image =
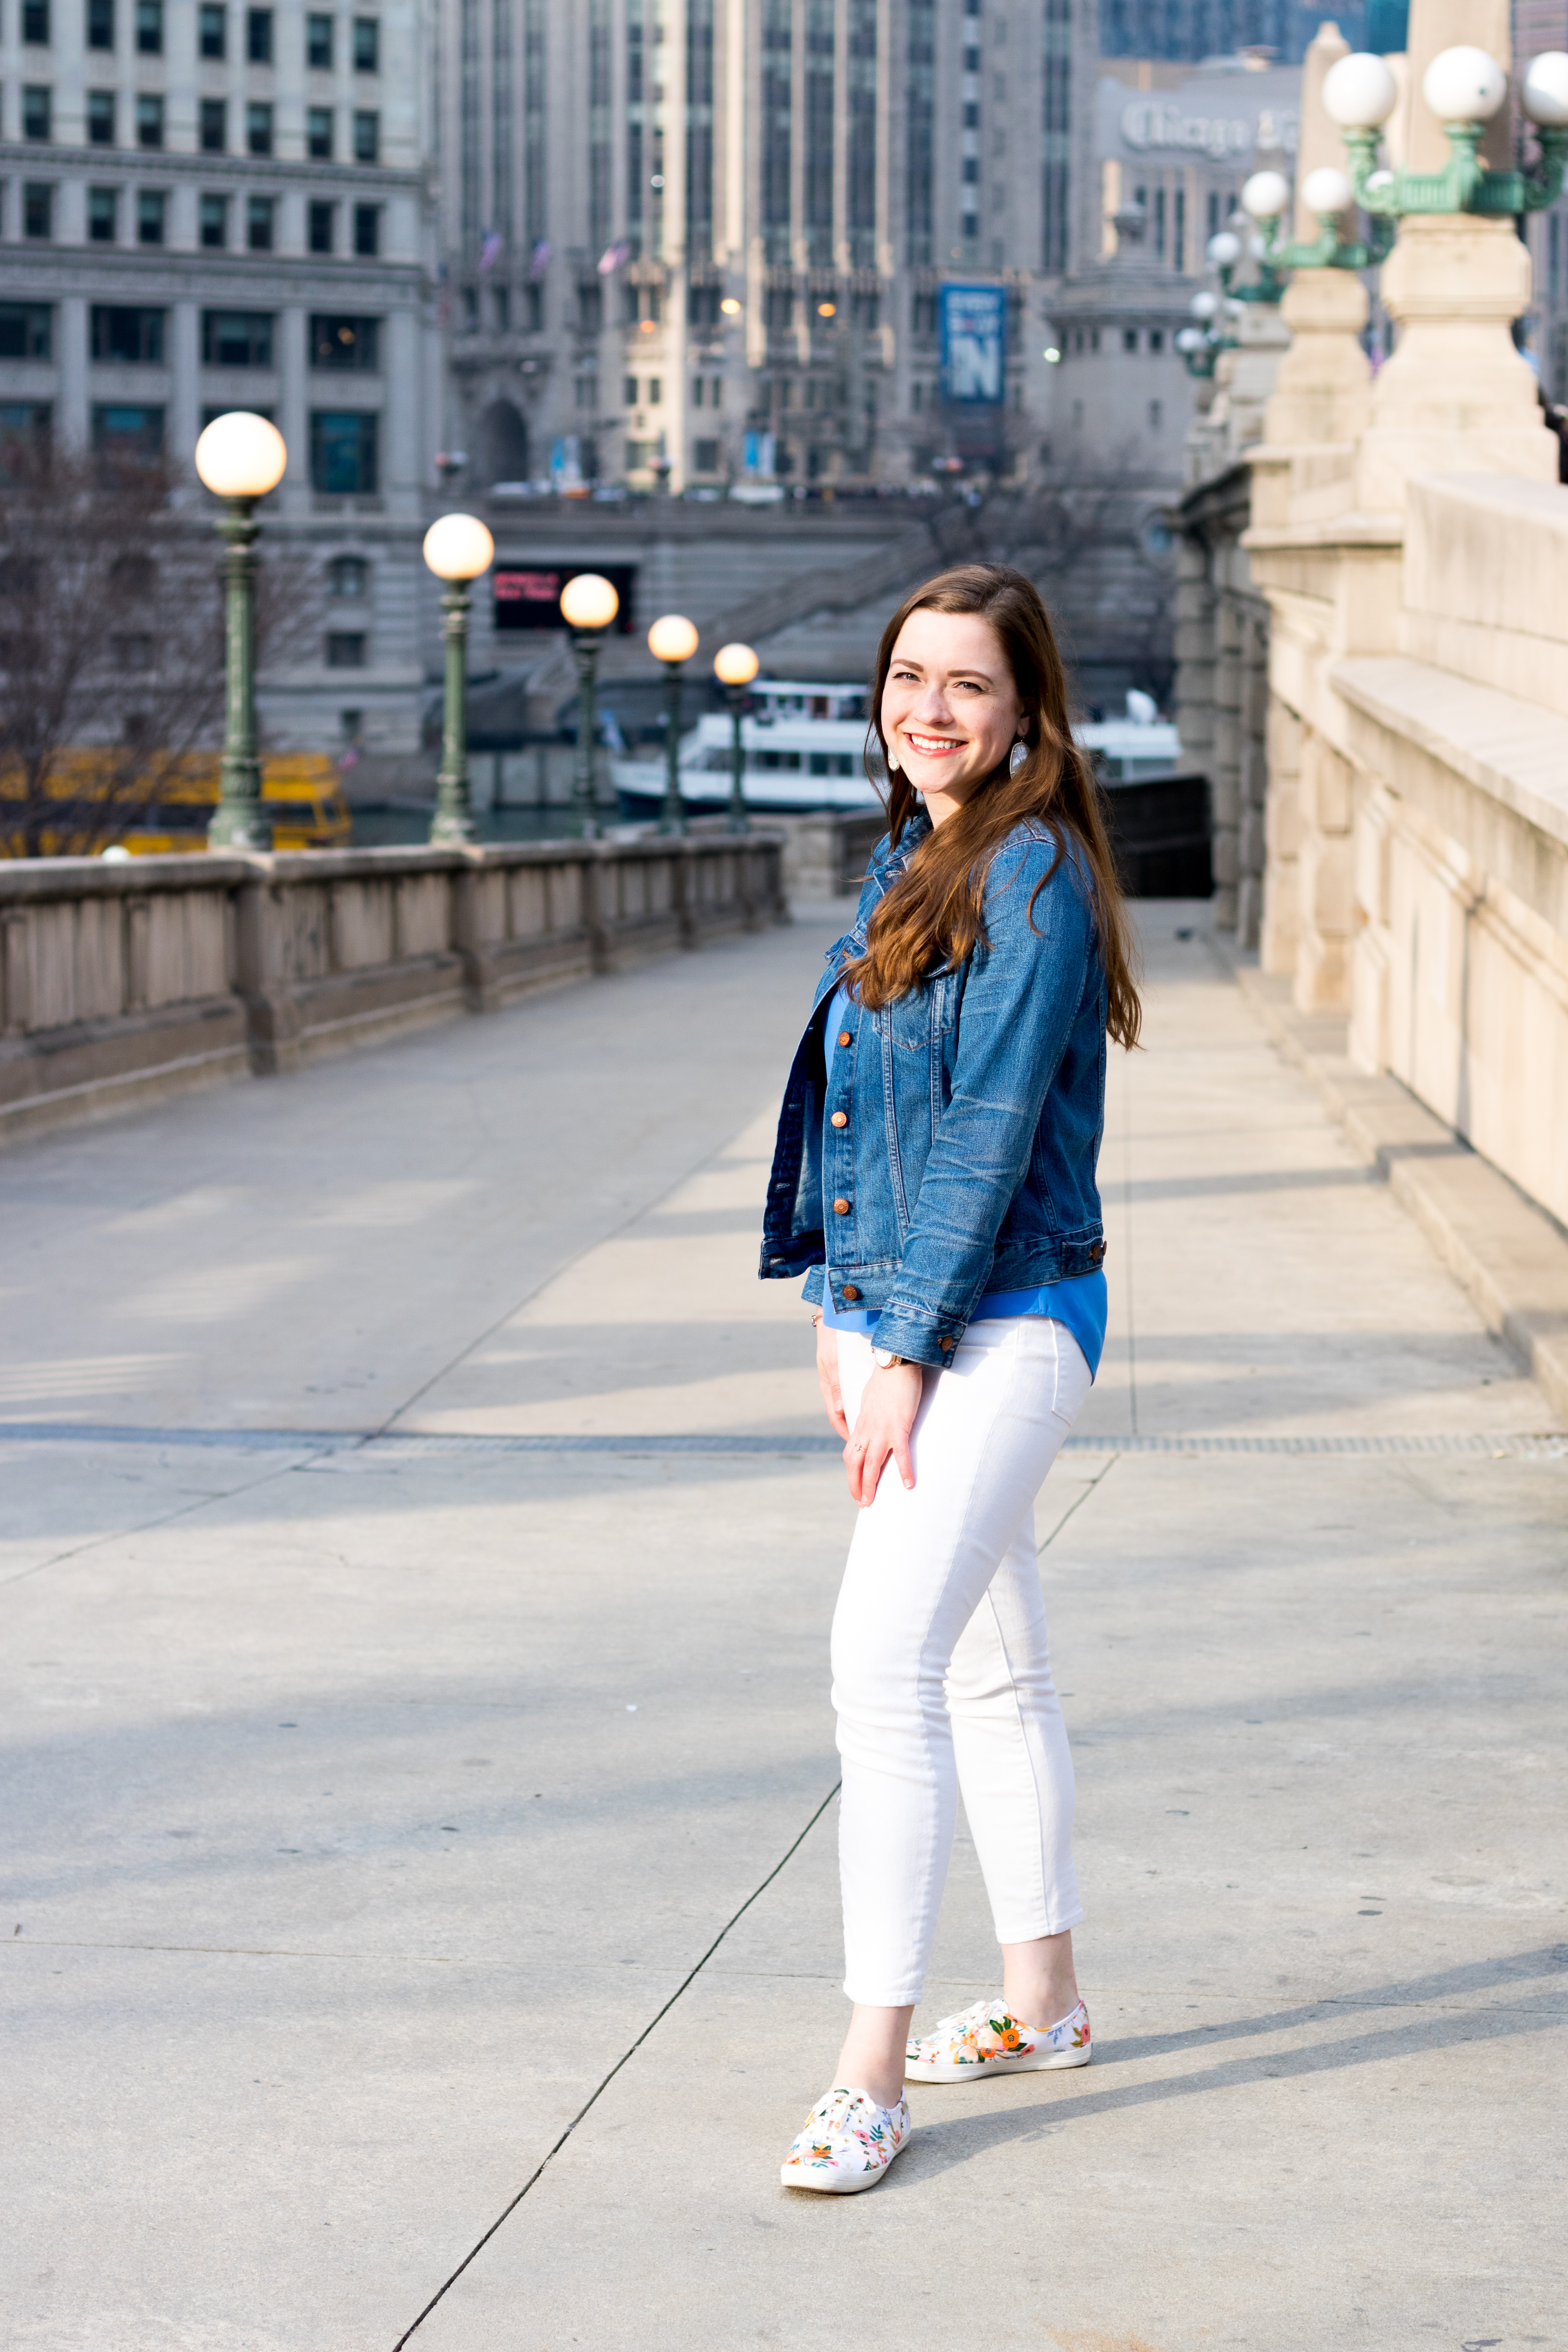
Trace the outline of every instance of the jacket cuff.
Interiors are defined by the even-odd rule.
[[[950,1363],[962,1334],[962,1328],[947,1328],[897,1307],[879,1311],[873,1339],[876,1346],[901,1358],[942,1370]]]
[[[805,1276],[802,1293],[803,1301],[813,1307],[820,1307],[823,1297],[825,1275],[825,1267],[819,1263],[809,1269]]]

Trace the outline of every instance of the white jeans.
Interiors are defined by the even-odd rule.
[[[971,1325],[945,1370],[928,1373],[910,1442],[916,1485],[907,1490],[890,1460],[871,1506],[859,1514],[832,1630],[833,1695],[843,1769],[840,1852],[848,1997],[855,2001],[897,2008],[921,1998],[952,1847],[959,1788],[986,1885],[999,1943],[1027,1941],[1069,1928],[1083,1917],[1070,1850],[1074,1785],[1068,1743],[1052,1676],[1034,1535],[1033,1501],[1091,1384],[1087,1363],[1072,1334],[1053,1319],[1019,1318]],[[837,1339],[844,1408],[852,1429],[872,1364],[869,1340],[841,1330]]]

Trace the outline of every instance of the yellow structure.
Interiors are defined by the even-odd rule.
[[[189,754],[174,763],[170,781],[156,801],[138,810],[136,819],[124,830],[107,824],[100,835],[83,818],[84,806],[114,797],[114,754],[87,749],[65,754],[49,783],[48,797],[62,803],[62,830],[58,837],[46,837],[48,855],[91,855],[107,845],[120,845],[138,856],[205,851],[209,819],[219,797],[219,766],[216,753]],[[333,760],[325,753],[278,753],[262,760],[262,799],[272,823],[274,847],[280,851],[342,847],[352,842],[352,818]],[[22,796],[21,780],[15,771],[0,774],[0,856],[21,856],[22,845],[14,822],[6,823],[6,803],[15,805]]]

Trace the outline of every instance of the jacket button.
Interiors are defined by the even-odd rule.
[[[852,1042],[851,1033],[847,1030],[838,1033],[837,1043],[839,1047],[848,1047]]]
[[[860,1293],[857,1287],[847,1284],[843,1288],[842,1295],[845,1300],[852,1302],[859,1298]]]
[[[956,1345],[955,1339],[950,1337],[945,1337],[939,1339],[938,1344],[941,1350],[945,1353],[952,1351]]]
[[[1101,1241],[1092,1246],[1089,1255],[1096,1261],[1102,1259],[1105,1254],[1105,1243]]]
[[[831,1115],[831,1125],[836,1129],[841,1129],[847,1125],[847,1114],[841,1110]]]
[[[844,1199],[836,1199],[833,1203],[835,1214],[847,1215],[849,1212],[850,1203]]]

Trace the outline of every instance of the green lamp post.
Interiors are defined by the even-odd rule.
[[[1301,191],[1306,206],[1319,220],[1320,236],[1310,242],[1285,237],[1281,226],[1290,202],[1289,186],[1280,174],[1268,171],[1252,175],[1242,189],[1241,205],[1258,223],[1264,254],[1273,270],[1332,268],[1357,271],[1379,265],[1392,249],[1394,231],[1386,222],[1373,218],[1366,240],[1345,238],[1341,225],[1355,200],[1355,191],[1348,175],[1335,166],[1322,166],[1308,175]]]
[[[725,687],[731,719],[731,783],[728,822],[731,832],[745,833],[749,828],[744,793],[744,751],[742,739],[742,718],[746,695],[760,668],[759,657],[752,646],[737,642],[723,646],[714,658],[713,668],[718,680]]]
[[[471,583],[488,569],[494,557],[494,539],[479,519],[457,511],[440,518],[426,530],[423,544],[424,560],[431,572],[447,584],[442,599],[445,668],[442,760],[437,780],[437,799],[428,837],[434,845],[463,845],[474,839],[468,760],[467,655]]]
[[[1531,169],[1489,169],[1479,157],[1486,125],[1508,99],[1508,76],[1499,62],[1479,47],[1460,44],[1435,57],[1423,78],[1422,93],[1427,107],[1444,124],[1450,149],[1448,163],[1437,173],[1378,167],[1380,131],[1397,104],[1398,87],[1385,60],[1368,52],[1342,58],[1323,79],[1322,104],[1343,133],[1355,199],[1373,217],[1394,220],[1415,215],[1513,216],[1551,206],[1562,193],[1568,155],[1568,52],[1546,52],[1531,60],[1521,92],[1521,110],[1537,129],[1539,153]]]
[[[648,649],[664,667],[666,678],[667,786],[658,830],[679,836],[686,830],[679,775],[681,698],[681,675],[684,665],[697,650],[700,632],[687,617],[669,614],[657,620],[647,634]]]
[[[210,847],[265,851],[272,846],[272,828],[262,802],[255,700],[256,504],[283,478],[288,454],[282,436],[267,418],[237,410],[213,419],[199,437],[195,455],[196,472],[205,487],[226,504],[217,528],[224,541],[226,707],[225,742],[220,764],[220,798],[207,830]]]
[[[618,593],[610,580],[595,573],[579,573],[567,582],[560,596],[560,609],[571,633],[571,646],[579,680],[575,754],[572,794],[574,822],[581,837],[591,840],[595,835],[596,667],[604,636],[619,611]]]

